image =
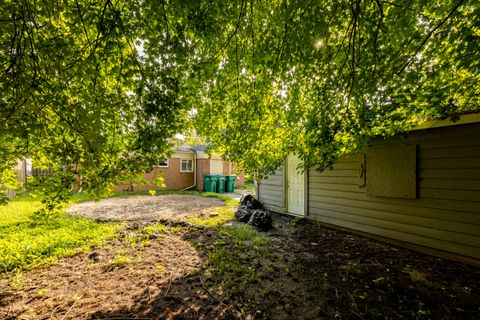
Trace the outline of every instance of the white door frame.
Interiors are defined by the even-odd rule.
[[[297,175],[302,175],[304,176],[303,182],[304,186],[303,191],[303,212],[301,213],[294,213],[289,211],[289,186],[288,175],[289,177],[288,163],[289,157],[286,158],[285,165],[285,210],[287,214],[292,215],[299,216],[303,217],[308,215],[308,169],[306,170],[301,174],[299,174],[297,171]]]

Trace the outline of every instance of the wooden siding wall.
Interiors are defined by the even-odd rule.
[[[364,155],[340,158],[332,170],[326,170],[321,173],[315,170],[309,170],[309,198],[308,209],[310,218],[326,223],[432,248],[438,249],[476,258],[480,258],[480,124],[474,124],[443,128],[432,129],[411,133],[408,138],[377,142],[373,145],[417,144],[417,199],[401,199],[370,197],[366,192],[368,185],[368,172],[366,172],[366,186],[359,188],[359,176]]]
[[[269,175],[268,178],[260,180],[258,184],[257,194],[257,198],[262,202],[265,208],[273,211],[282,213],[286,212],[285,189],[285,171],[283,166],[272,175]]]

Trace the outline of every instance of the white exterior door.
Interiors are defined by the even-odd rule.
[[[304,216],[305,212],[304,210],[305,206],[304,195],[305,179],[304,174],[297,171],[297,168],[300,163],[300,161],[297,156],[293,155],[289,155],[287,159],[287,211],[292,214]]]

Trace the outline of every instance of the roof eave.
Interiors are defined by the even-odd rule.
[[[428,120],[424,122],[419,124],[410,130],[421,130],[435,128],[446,127],[467,124],[476,123],[480,122],[480,112],[476,113],[470,113],[466,114],[458,115],[458,120],[453,121],[452,119],[454,116],[443,119]]]

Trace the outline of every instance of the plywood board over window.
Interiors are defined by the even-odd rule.
[[[367,191],[367,196],[378,197],[401,198],[409,199],[413,199],[417,197],[416,186],[416,145],[396,145],[392,146],[378,146],[370,147],[367,151],[366,163]]]

